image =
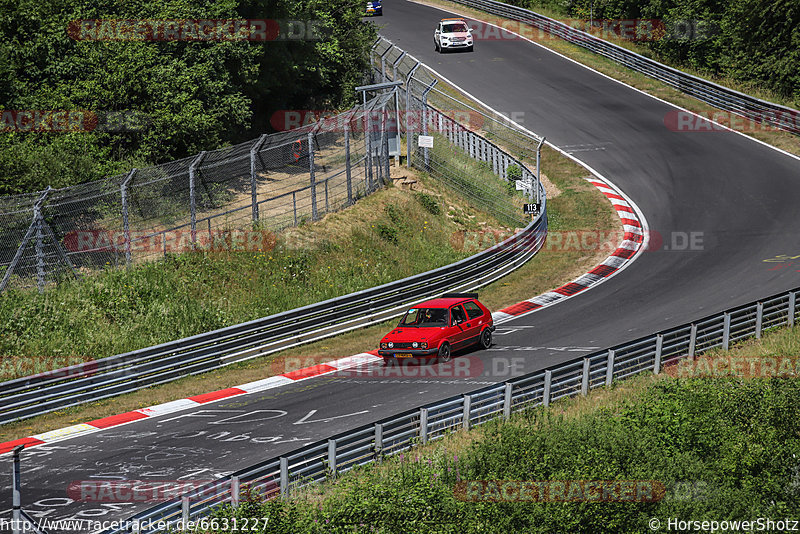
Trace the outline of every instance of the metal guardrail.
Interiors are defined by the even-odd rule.
[[[765,123],[800,136],[800,111],[762,100],[675,69],[560,22],[524,8],[514,6],[493,0],[450,0],[488,13],[525,23],[571,43],[586,49],[669,85],[682,92],[721,109],[733,112],[761,124]]]
[[[515,270],[538,252],[545,239],[547,230],[546,201],[541,187],[542,206],[536,218],[521,231],[501,243],[458,262],[424,273],[347,295],[218,330],[50,372],[0,383],[0,425],[11,422],[169,382],[187,376],[214,370],[233,363],[253,358],[383,321],[401,315],[410,303],[455,290],[473,290],[484,286]],[[489,163],[495,174],[503,176],[508,165],[517,165],[528,175],[532,175],[525,165],[483,137],[459,125],[453,120],[429,108],[430,121],[445,122],[452,133],[459,132],[457,147],[475,159]]]
[[[536,406],[546,406],[561,398],[588,394],[589,390],[604,386],[641,372],[651,371],[658,375],[665,365],[715,347],[729,348],[731,343],[752,336],[759,338],[765,329],[786,325],[793,326],[798,316],[797,289],[790,291],[588,355],[545,370],[535,372],[416,409],[313,443],[277,458],[272,458],[185,494],[178,499],[158,505],[133,516],[128,520],[129,526],[194,521],[209,514],[215,506],[225,503],[238,504],[243,487],[269,497],[333,477],[357,466],[367,464],[412,448],[417,443],[425,443],[442,437],[452,431],[469,428],[497,417],[509,418],[512,413]],[[156,528],[106,530],[103,534],[120,534],[130,532],[145,534],[163,531]]]

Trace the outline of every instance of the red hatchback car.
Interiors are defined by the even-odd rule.
[[[386,363],[405,358],[436,358],[443,363],[451,360],[453,351],[477,344],[484,348],[489,348],[492,343],[492,333],[495,329],[490,311],[478,301],[476,293],[446,294],[439,298],[423,302],[408,310],[397,326],[381,340],[379,353]]]

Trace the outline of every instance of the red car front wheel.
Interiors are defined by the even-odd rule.
[[[439,362],[449,362],[452,358],[450,346],[448,342],[444,342],[439,346],[438,359]]]

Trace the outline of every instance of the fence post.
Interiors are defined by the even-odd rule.
[[[503,414],[504,421],[510,419],[511,410],[512,392],[513,384],[506,381],[504,389]]]
[[[371,129],[371,110],[368,110],[366,106],[366,92],[364,92],[364,101],[363,110],[364,114],[365,148],[365,182],[366,194],[369,194],[371,190],[372,178],[372,147],[371,138],[372,134]]]
[[[240,489],[241,485],[239,476],[231,476],[231,496],[232,506],[237,507],[240,502]]]
[[[589,388],[590,370],[590,358],[584,358],[583,365],[582,379],[581,388],[581,395],[585,397],[588,393]]]
[[[463,402],[462,425],[465,430],[469,430],[471,425],[470,419],[471,411],[471,395],[467,394],[463,394]]]
[[[696,345],[697,331],[697,324],[691,324],[689,346],[688,353],[688,357],[693,360],[695,356]]]
[[[420,408],[420,429],[419,433],[420,441],[423,444],[427,443],[427,426],[428,412],[427,408]]]
[[[280,491],[283,496],[288,495],[289,486],[288,463],[288,458],[284,457],[280,457],[279,461],[280,463]]]
[[[36,259],[37,285],[39,293],[42,293],[46,282],[46,278],[43,245],[43,219],[40,206],[38,203],[34,208],[36,220],[36,230],[35,253]]]
[[[381,59],[381,82],[387,82],[388,79],[386,73],[386,61],[385,59],[389,52],[392,50],[393,46],[388,48],[380,57]]]
[[[337,470],[336,451],[336,439],[328,439],[328,461],[330,477],[335,479]]]
[[[788,314],[788,326],[794,326],[795,322],[796,293],[793,291],[789,293]]]
[[[540,189],[541,179],[540,175],[541,163],[541,148],[544,143],[546,138],[542,137],[537,147],[536,166],[536,179],[537,183],[534,189],[534,196],[536,204],[540,204]]]
[[[543,405],[543,406],[548,407],[550,404],[551,390],[552,374],[552,370],[546,370],[544,377]]]
[[[763,324],[763,303],[758,301],[757,306],[757,310],[755,332],[755,338],[759,340],[762,336]]]
[[[605,386],[611,386],[613,379],[614,364],[615,356],[615,352],[612,348],[608,350],[607,364]]]
[[[206,153],[204,150],[195,159],[191,164],[189,170],[190,205],[191,246],[192,250],[195,250],[196,244],[196,182],[195,178],[198,167],[205,157]]]
[[[131,242],[129,224],[129,211],[127,190],[129,182],[134,176],[138,169],[134,168],[128,174],[121,184],[120,189],[122,206],[123,226],[125,249],[126,268],[130,268],[131,260]]]
[[[380,462],[382,456],[383,442],[383,425],[380,423],[375,423],[375,460]]]
[[[730,313],[726,312],[724,314],[723,333],[722,346],[723,350],[728,350],[730,342],[730,334],[731,320]]]
[[[385,172],[383,179],[384,184],[391,182],[390,171],[390,166],[388,144],[388,132],[386,126],[387,120],[386,115],[387,109],[385,105],[382,110],[381,133],[381,154],[382,158],[379,158],[383,167],[381,171]]]
[[[316,187],[314,163],[314,136],[313,132],[309,132],[308,135],[309,168],[310,173],[310,177],[312,217],[312,221],[318,220],[318,216],[316,198]]]
[[[257,180],[256,159],[257,155],[267,138],[267,134],[263,134],[250,150],[250,168],[251,188],[252,210],[252,221],[259,221],[259,213],[257,197]]]
[[[9,280],[24,252],[40,221],[40,206],[49,193],[51,187],[49,186],[39,197],[33,207],[33,217],[30,225],[23,239],[5,273],[2,282],[0,282],[0,293],[4,290]]]
[[[297,216],[296,195],[296,191],[292,192],[293,214],[293,221],[295,228],[298,224]]]
[[[656,344],[654,366],[654,374],[659,374],[661,369],[662,356],[663,346],[663,334],[658,334],[656,340]]]
[[[411,160],[411,149],[413,134],[413,126],[410,130],[408,125],[414,123],[409,121],[410,113],[411,83],[413,79],[413,75],[420,65],[418,61],[413,68],[409,72],[406,78],[406,87],[405,128],[407,148],[407,168],[410,168]]]
[[[428,136],[428,109],[427,96],[430,91],[435,87],[439,80],[434,79],[432,83],[424,90],[422,95],[423,117],[423,131],[425,136]],[[429,147],[423,147],[424,161],[424,167],[426,172],[429,171]]]
[[[348,205],[353,205],[352,182],[351,166],[350,145],[350,137],[349,120],[344,122],[344,132],[345,154],[346,178],[347,200]]]

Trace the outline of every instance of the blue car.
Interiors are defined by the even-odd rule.
[[[382,16],[382,9],[381,0],[372,0],[367,2],[366,9],[366,15],[371,16]]]

